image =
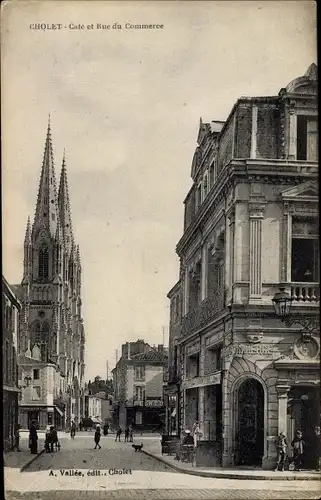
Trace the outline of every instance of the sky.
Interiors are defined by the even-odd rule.
[[[59,180],[63,151],[65,147],[74,234],[80,248],[83,273],[83,313],[86,336],[86,380],[98,375],[106,378],[106,361],[110,372],[115,364],[116,349],[121,353],[121,344],[141,338],[153,345],[168,341],[169,305],[167,294],[178,279],[179,261],[174,249],[183,232],[183,201],[191,185],[190,170],[195,149],[200,117],[205,121],[226,119],[235,101],[241,96],[275,95],[293,79],[304,74],[310,64],[316,61],[315,3],[311,1],[262,1],[101,2],[36,1],[2,3],[2,175],[3,273],[10,284],[20,283],[22,276],[23,242],[28,215],[34,216],[48,117],[50,112],[56,174]],[[126,24],[162,24],[164,29],[150,30],[125,29]],[[61,29],[31,29],[30,24],[62,24]],[[97,24],[111,25],[110,29],[98,29]],[[111,29],[115,21],[123,29]],[[82,24],[85,29],[73,29]]]

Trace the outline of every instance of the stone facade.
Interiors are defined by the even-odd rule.
[[[202,439],[218,449],[219,463],[224,466],[241,464],[273,467],[276,459],[275,439],[279,431],[286,432],[291,443],[296,429],[302,429],[306,440],[306,466],[309,466],[309,447],[312,429],[320,422],[319,395],[319,326],[312,328],[319,314],[318,191],[317,186],[318,164],[317,106],[316,101],[317,81],[315,65],[311,65],[306,74],[294,80],[275,97],[240,98],[234,106],[226,122],[201,123],[191,173],[193,185],[185,201],[185,222],[184,233],[177,246],[180,263],[180,280],[169,295],[171,301],[169,391],[175,393],[180,402],[180,428],[200,422]],[[283,323],[274,313],[272,299],[282,286],[293,297],[291,325]],[[179,316],[175,313],[178,295],[181,301]]]
[[[135,342],[128,342],[122,346],[122,356],[113,371],[113,385],[115,389],[114,415],[118,414],[116,420],[123,429],[127,425],[131,425],[135,428],[140,429],[159,428],[163,419],[162,414],[165,414],[164,393],[166,382],[167,363],[168,357],[162,344],[156,348],[149,345],[142,340]]]
[[[3,378],[3,443],[5,451],[12,448],[14,444],[15,431],[18,423],[18,407],[20,392],[20,388],[18,382],[18,347],[19,317],[21,308],[21,304],[14,290],[8,284],[4,277],[2,277],[2,300],[3,322],[3,345],[2,356]]]
[[[47,134],[34,220],[33,224],[28,220],[24,244],[23,280],[19,288],[22,305],[20,324],[19,347],[20,354],[30,359],[35,359],[34,365],[29,368],[37,371],[39,361],[47,366],[42,373],[50,374],[54,370],[56,374],[53,379],[54,388],[49,390],[49,377],[41,390],[55,395],[50,407],[54,408],[54,419],[56,424],[69,426],[72,420],[78,423],[83,411],[84,367],[84,358],[85,340],[82,314],[81,285],[81,265],[79,249],[74,240],[67,180],[67,172],[65,158],[63,159],[58,194],[56,188],[55,172],[52,148],[50,124],[48,124]],[[34,416],[38,421],[40,413],[34,409]],[[48,419],[52,421],[51,413],[48,409]],[[64,414],[61,423],[61,413],[62,409]],[[39,350],[35,358],[33,353]],[[35,402],[29,401],[33,406]],[[43,418],[41,425],[45,423]]]

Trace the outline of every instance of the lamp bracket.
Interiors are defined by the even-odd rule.
[[[313,334],[319,332],[319,317],[308,317],[301,315],[295,315],[285,319],[284,322],[287,327],[291,327],[294,324],[299,324],[302,328],[302,332],[301,330],[303,340],[309,340]]]

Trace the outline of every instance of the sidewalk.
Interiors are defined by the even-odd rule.
[[[41,455],[44,451],[44,441],[41,439],[38,440],[38,454],[36,455],[31,454],[28,445],[28,439],[21,438],[20,441],[20,452],[15,451],[11,451],[4,453],[4,467],[15,468],[19,468],[21,473],[22,472]]]
[[[260,480],[286,480],[290,481],[299,480],[303,480],[307,481],[312,480],[321,480],[321,472],[312,471],[292,472],[294,471],[277,472],[266,470],[250,468],[246,469],[236,468],[225,469],[218,467],[196,467],[189,464],[174,460],[174,456],[162,455],[160,442],[148,442],[142,451],[144,453],[160,461],[174,469],[182,473],[200,476],[227,479]]]

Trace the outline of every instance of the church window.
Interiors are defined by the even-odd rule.
[[[49,255],[48,248],[44,247],[39,250],[39,260],[38,264],[39,270],[39,278],[44,280],[49,278]]]
[[[44,197],[44,204],[48,204],[48,198],[46,197]]]
[[[32,333],[32,336],[33,344],[35,344],[39,343],[41,339],[40,330],[40,323],[38,322],[35,323]]]
[[[52,213],[52,218],[53,222],[55,219],[55,215],[56,214]]]

